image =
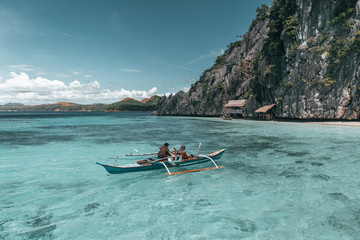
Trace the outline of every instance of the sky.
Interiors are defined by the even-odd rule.
[[[196,82],[204,71],[212,66],[217,56],[221,55],[229,43],[239,40],[237,36],[245,34],[256,14],[256,8],[263,4],[271,5],[272,0],[183,0],[179,1],[165,0],[16,0],[0,0],[0,104],[12,103],[35,104],[51,103],[66,101],[85,104],[98,103],[112,103],[130,97],[140,100],[153,95],[167,95],[181,91],[188,91],[192,84]]]

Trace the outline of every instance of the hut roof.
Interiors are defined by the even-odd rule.
[[[267,105],[260,108],[255,111],[255,113],[266,113],[275,106],[277,105],[275,104],[271,104],[273,105]]]
[[[224,106],[225,108],[230,107],[244,107],[246,104],[246,100],[231,100]]]

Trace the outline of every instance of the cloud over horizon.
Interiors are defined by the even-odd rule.
[[[120,70],[120,71],[127,72],[137,73],[142,72],[142,70],[136,69],[129,69],[123,68],[121,69]]]
[[[31,78],[27,73],[22,72],[19,74],[12,72],[10,74],[10,78],[4,81],[0,77],[0,104],[15,102],[26,104],[38,104],[51,103],[63,101],[70,102],[74,102],[83,104],[100,103],[111,103],[122,100],[123,98],[130,97],[139,100],[153,96],[157,93],[157,88],[154,87],[147,91],[141,90],[128,90],[124,89],[118,90],[102,89],[98,81],[94,81],[87,83],[82,83],[77,80],[75,80],[67,84],[59,80],[52,80],[42,77]]]
[[[225,50],[223,49],[219,49],[221,50],[212,50],[207,53],[200,56],[187,62],[186,64],[188,65],[193,64],[197,62],[202,61],[202,60],[214,57],[216,57],[223,54]]]
[[[7,67],[12,71],[20,71],[29,72],[34,71],[33,66],[25,64],[21,64],[17,65],[11,65]]]

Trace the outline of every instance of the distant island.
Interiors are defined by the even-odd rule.
[[[117,111],[155,111],[160,98],[159,96],[155,95],[154,97],[142,99],[141,101],[131,98],[126,98],[118,102],[110,104],[97,103],[88,105],[80,104],[69,102],[59,102],[52,104],[30,105],[25,105],[21,103],[7,103],[3,105],[0,105],[0,111],[62,111],[84,111],[82,112],[91,111],[110,111],[108,112]]]

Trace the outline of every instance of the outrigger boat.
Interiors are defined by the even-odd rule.
[[[96,161],[96,164],[103,166],[108,173],[113,174],[118,174],[132,172],[145,171],[159,169],[164,168],[168,171],[166,175],[172,175],[192,172],[196,172],[213,169],[222,168],[224,166],[218,166],[215,161],[220,159],[226,149],[222,149],[218,151],[209,154],[203,155],[199,155],[200,143],[197,155],[191,155],[191,158],[184,159],[179,155],[172,154],[172,156],[164,158],[150,157],[136,161],[136,163],[134,163],[123,165],[117,165],[118,156],[115,158],[115,162],[113,165],[103,164]],[[181,166],[189,166],[203,163],[211,161],[216,167],[197,169],[179,172],[170,172],[169,168]],[[139,156],[154,155],[154,153],[140,154],[138,150],[134,149],[130,154],[126,154],[126,156]],[[136,154],[132,154],[135,150]]]

